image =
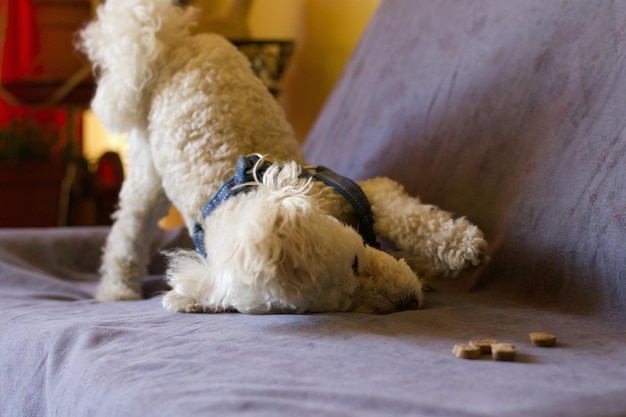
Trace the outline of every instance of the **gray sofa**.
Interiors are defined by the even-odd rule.
[[[481,226],[491,242],[492,264],[480,272],[480,287],[500,290],[502,294],[537,306],[577,313],[619,315],[626,310],[626,188],[626,96],[624,62],[626,55],[626,4],[622,2],[591,2],[575,0],[560,2],[527,1],[429,1],[392,0],[382,3],[305,146],[312,163],[324,163],[355,178],[386,175],[398,180],[423,200],[467,216]]]
[[[157,258],[145,283],[145,301],[100,304],[92,299],[100,251],[108,229],[2,230],[0,234],[0,416],[367,416],[529,416],[608,417],[626,416],[626,186],[626,87],[626,1],[383,0],[304,146],[310,162],[323,165],[356,179],[385,174],[403,183],[411,194],[473,220],[484,230],[490,242],[491,262],[473,273],[440,282],[428,295],[423,309],[386,315],[340,314],[253,316],[238,314],[172,314],[161,308],[162,266]],[[451,354],[453,344],[479,338],[493,338],[514,343],[519,354],[515,362],[458,359]],[[158,235],[153,245],[162,248],[190,244],[182,230]],[[550,348],[533,347],[527,335],[536,330],[556,334],[557,346]]]

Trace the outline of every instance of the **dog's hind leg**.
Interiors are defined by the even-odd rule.
[[[152,254],[151,243],[159,219],[166,214],[168,207],[168,200],[163,190],[160,176],[154,167],[148,142],[143,131],[135,129],[130,132],[128,137],[129,147],[128,156],[130,169],[121,189],[118,211],[113,215],[115,220],[106,242],[101,269],[101,281],[96,294],[97,299],[104,301],[141,299],[141,282],[147,271],[147,265]]]
[[[487,243],[484,239],[483,234],[478,228],[463,217],[453,218],[451,214],[431,205],[422,204],[419,199],[412,197],[406,193],[400,184],[388,178],[381,177],[361,182],[360,184],[371,204],[375,221],[374,230],[382,238],[396,245],[399,250],[399,255],[406,258],[407,263],[420,275],[427,279],[442,275],[454,274],[467,267],[478,266],[486,260]]]

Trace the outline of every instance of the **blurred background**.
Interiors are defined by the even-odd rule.
[[[124,137],[109,134],[88,109],[94,86],[90,65],[72,46],[75,32],[93,17],[98,0],[0,0],[0,227],[36,227],[109,224],[124,174],[125,146]],[[326,99],[380,0],[178,0],[203,9],[196,32],[218,32],[229,38],[249,57],[252,66],[282,106],[300,142],[304,141]],[[177,225],[177,220],[163,223]]]

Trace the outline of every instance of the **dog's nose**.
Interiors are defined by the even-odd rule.
[[[415,297],[411,297],[402,301],[398,307],[398,310],[401,311],[411,310],[415,310],[419,309],[419,300]]]

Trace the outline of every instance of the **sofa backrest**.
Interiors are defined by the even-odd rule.
[[[626,296],[626,2],[556,1],[533,0],[518,1],[383,0],[359,43],[303,148],[310,163],[323,164],[355,179],[384,175],[402,182],[410,193],[473,221],[483,229],[490,242],[492,262],[481,272],[480,285],[540,305],[580,312],[625,312]]]

